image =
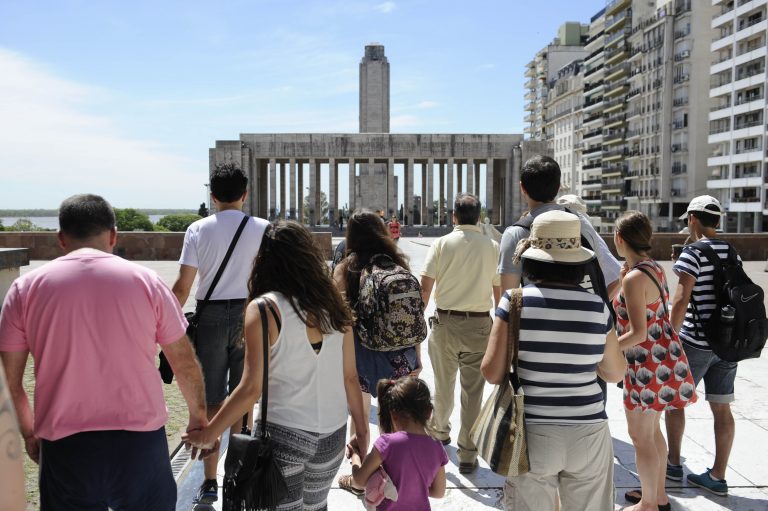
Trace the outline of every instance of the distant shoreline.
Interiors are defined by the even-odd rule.
[[[19,217],[23,218],[46,217],[58,217],[58,209],[0,209],[0,217]],[[196,214],[198,210],[190,209],[142,209],[136,208],[137,211],[148,215],[161,215],[184,214]]]

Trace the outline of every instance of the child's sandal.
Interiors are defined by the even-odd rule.
[[[356,496],[360,496],[364,494],[364,490],[354,486],[353,481],[352,475],[343,475],[338,480],[339,487],[344,490],[348,491]]]

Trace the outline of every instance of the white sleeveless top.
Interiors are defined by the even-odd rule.
[[[294,310],[288,299],[282,293],[268,293],[264,295],[275,303],[281,316],[282,326],[277,340],[271,348],[271,359],[269,367],[268,412],[267,422],[321,434],[334,432],[346,424],[348,413],[343,370],[343,332],[337,332],[324,335],[321,352],[315,353],[307,336],[306,327]],[[260,417],[257,411],[256,420]]]

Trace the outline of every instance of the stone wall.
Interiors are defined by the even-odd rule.
[[[151,232],[119,232],[115,253],[129,260],[158,260],[177,261],[180,256],[184,237],[184,233]],[[57,233],[53,232],[0,232],[0,248],[29,248],[29,259],[36,260],[50,260],[61,256],[62,252],[58,244]],[[314,233],[315,238],[322,248],[327,259],[332,258],[331,233]]]

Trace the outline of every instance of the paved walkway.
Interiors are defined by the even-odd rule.
[[[725,510],[746,511],[768,511],[768,386],[768,353],[760,359],[740,363],[736,386],[737,399],[733,406],[736,423],[736,436],[727,476],[730,492],[729,497],[717,497],[682,483],[670,483],[668,487],[673,509],[703,511]],[[431,501],[434,510],[501,509],[503,478],[492,473],[482,461],[478,472],[467,477],[458,473],[455,440],[447,449],[451,461],[447,467],[448,490],[444,499]],[[624,492],[638,486],[633,449],[629,438],[619,389],[611,385],[608,406],[615,456],[616,510],[628,504],[623,499]],[[714,455],[714,442],[711,417],[704,399],[688,408],[686,435],[683,447],[685,472],[701,472],[711,465]],[[195,462],[184,471],[180,482],[178,511],[191,510],[191,499],[202,478],[201,463]],[[417,272],[422,266],[428,246],[434,240],[426,238],[401,239],[400,246],[410,256],[413,269]],[[357,498],[335,486],[330,492],[329,510],[362,510],[363,506]],[[745,263],[751,278],[768,290],[768,273],[764,272],[765,261]],[[161,262],[142,263],[158,271],[168,283],[172,282],[178,269],[177,263]],[[433,386],[433,376],[426,348],[423,352],[425,367],[421,377]],[[377,434],[375,400],[371,418],[371,437],[375,440]],[[456,389],[456,409],[451,421],[458,432],[459,389]],[[670,263],[664,263],[672,290],[676,284]],[[344,461],[339,474],[349,473],[349,465]],[[493,387],[486,385],[485,398],[490,394]],[[207,509],[220,509],[220,503],[218,505]],[[220,477],[224,469],[220,466]]]

